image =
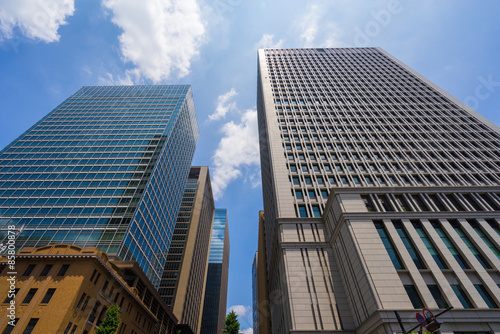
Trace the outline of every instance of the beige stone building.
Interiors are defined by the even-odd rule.
[[[378,48],[347,48],[343,49],[267,49],[258,51],[258,91],[257,102],[265,219],[264,229],[267,275],[267,284],[272,332],[277,334],[328,333],[393,333],[401,331],[394,312],[399,313],[407,330],[417,324],[415,314],[425,307],[436,313],[452,306],[452,310],[442,315],[441,333],[500,333],[500,132],[498,127],[384,51]]]

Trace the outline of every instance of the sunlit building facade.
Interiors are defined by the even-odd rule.
[[[392,333],[401,330],[393,311],[398,311],[407,329],[416,324],[415,313],[426,307],[437,313],[452,305],[454,309],[442,315],[441,333],[496,333],[500,331],[500,229],[500,132],[498,127],[384,51],[378,48],[343,48],[339,49],[267,49],[258,51],[258,93],[257,102],[265,219],[264,230],[271,324],[273,333],[321,332]]]
[[[196,144],[199,135],[191,87],[187,85],[153,86],[93,86],[81,88],[0,152],[0,241],[5,245],[9,224],[19,231],[16,243],[17,249],[63,243],[86,247],[94,247],[122,260],[136,260],[155,287],[159,285]]]

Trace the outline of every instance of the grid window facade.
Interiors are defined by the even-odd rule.
[[[0,152],[0,226],[16,225],[19,231],[16,245],[17,249],[60,243],[74,244],[83,247],[97,247],[102,251],[118,255],[124,260],[136,260],[157,287],[173,231],[176,217],[198,136],[198,130],[191,89],[188,85],[171,86],[97,86],[83,87],[57,107]],[[7,237],[7,229],[0,230],[0,242]]]

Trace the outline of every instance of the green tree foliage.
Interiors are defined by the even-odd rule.
[[[225,324],[223,332],[223,334],[239,334],[240,324],[237,318],[237,314],[233,311],[229,312],[231,313],[228,313],[225,319]]]
[[[96,329],[95,334],[114,334],[120,325],[121,323],[121,319],[119,313],[119,309],[121,308],[117,305],[113,305],[107,310],[106,315],[103,321]]]

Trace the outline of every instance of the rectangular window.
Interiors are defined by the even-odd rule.
[[[461,255],[442,229],[437,223],[433,223],[435,230],[440,237],[443,242],[447,247],[450,252],[461,267],[463,269],[469,269],[469,267]]]
[[[45,304],[49,303],[49,302],[54,294],[56,289],[54,288],[49,288],[46,293],[41,302],[41,303]]]
[[[457,297],[460,301],[463,307],[467,309],[469,308],[473,308],[473,306],[472,304],[463,290],[460,286],[461,285],[451,285],[451,286]]]
[[[69,267],[69,266],[70,265],[66,264],[62,266],[57,275],[58,276],[64,276],[66,273]]]
[[[32,272],[36,266],[35,264],[30,264],[25,271],[22,276],[29,276]]]
[[[40,276],[47,276],[50,271],[52,267],[52,265],[46,265],[43,269],[41,273],[40,272]]]
[[[37,323],[39,319],[37,318],[31,318],[28,324],[22,334],[31,334]]]
[[[431,293],[439,308],[446,308],[449,306],[448,305],[441,292],[438,286],[436,285],[430,285],[426,286],[428,287]]]
[[[412,222],[413,225],[421,239],[424,244],[436,263],[440,269],[448,269],[447,265],[446,264],[441,256],[437,250],[435,246],[429,238],[427,234],[424,230],[420,223]]]
[[[396,252],[391,240],[390,240],[388,235],[387,234],[385,227],[382,221],[374,221],[374,224],[381,239],[388,253],[393,264],[396,269],[404,269],[404,268],[400,259],[397,253]]]
[[[497,257],[499,260],[500,258],[500,251],[492,242],[488,236],[484,233],[479,225],[476,221],[470,221],[468,220],[469,223],[480,237],[483,241]]]
[[[304,218],[302,217],[307,217],[307,211],[305,206],[301,206],[297,207],[299,208],[299,217]]]
[[[424,305],[414,285],[404,285],[404,287],[412,304],[415,309],[420,309],[424,308]]]
[[[22,303],[30,303],[30,302],[36,293],[38,289],[34,288],[33,288],[29,290]]]
[[[19,290],[19,288],[15,288],[13,292],[11,292],[9,291],[6,298],[3,303],[10,303],[10,302],[17,294]]]
[[[86,295],[87,294],[83,293],[76,307],[78,309],[80,308],[85,299]]]
[[[12,326],[8,324],[6,326],[3,332],[1,333],[4,334],[11,334],[15,327],[15,326],[17,323],[19,319],[20,318],[15,318],[14,321],[14,326]]]
[[[65,329],[64,334],[68,334],[73,324],[72,322],[69,322],[66,328]]]
[[[411,240],[404,229],[403,224],[399,221],[393,222],[394,226],[407,250],[414,263],[418,270],[419,269],[426,269],[426,268],[412,241]]]
[[[475,284],[474,286],[485,302],[488,306],[490,308],[498,308],[498,306],[483,285],[479,284]]]
[[[460,226],[458,222],[454,222],[452,225],[457,233],[472,253],[485,269],[491,269],[491,267],[487,261],[484,257],[475,246],[465,233]]]
[[[316,217],[321,217],[321,215],[320,211],[319,206],[315,205],[312,206],[313,212],[313,216]]]
[[[295,193],[296,198],[303,198],[303,194],[301,190],[296,190]]]

